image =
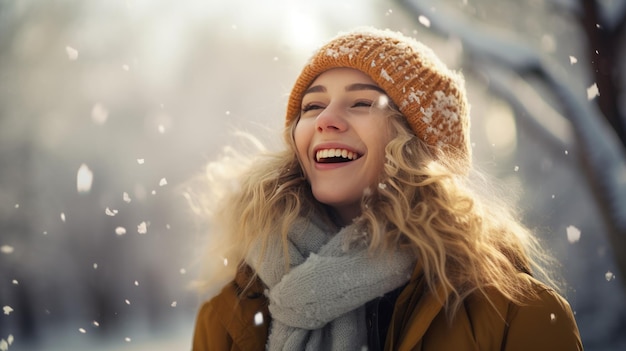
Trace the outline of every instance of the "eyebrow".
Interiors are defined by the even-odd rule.
[[[378,86],[373,84],[361,83],[355,83],[345,87],[345,91],[352,91],[373,90],[379,92],[383,94],[387,94],[384,90]],[[309,88],[304,92],[303,96],[308,95],[306,94],[313,93],[326,92],[327,90],[325,86],[321,85],[316,85]]]
[[[378,86],[373,84],[361,83],[356,83],[350,85],[345,88],[346,91],[353,91],[368,90],[372,90],[377,91],[381,93],[386,94],[384,90]]]

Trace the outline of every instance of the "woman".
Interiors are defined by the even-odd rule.
[[[469,139],[469,109],[461,76],[450,70],[424,45],[396,32],[361,29],[337,36],[314,54],[299,76],[289,98],[284,136],[288,146],[284,152],[271,154],[247,167],[238,184],[221,200],[213,218],[226,238],[219,246],[226,262],[239,262],[234,279],[199,310],[193,344],[193,350],[515,350],[583,350],[578,330],[569,304],[553,290],[531,276],[545,273],[540,267],[543,256],[531,233],[502,204],[483,198],[470,188],[471,150]]]

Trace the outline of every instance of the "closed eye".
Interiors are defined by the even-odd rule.
[[[308,104],[301,108],[303,114],[304,113],[315,110],[323,109],[324,107],[324,106],[314,103],[310,103],[312,104]]]
[[[367,100],[361,100],[363,101],[358,101],[353,104],[352,107],[370,107],[373,105],[373,101]]]

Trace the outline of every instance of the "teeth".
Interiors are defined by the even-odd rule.
[[[320,159],[336,157],[340,157],[345,158],[350,160],[354,160],[357,158],[357,154],[351,151],[344,149],[322,149],[324,150],[319,150],[316,154],[316,160],[319,161]]]

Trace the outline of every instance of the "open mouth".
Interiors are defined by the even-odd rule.
[[[317,151],[315,156],[316,162],[321,163],[337,163],[348,162],[353,161],[362,156],[357,153],[346,149],[323,149]]]

